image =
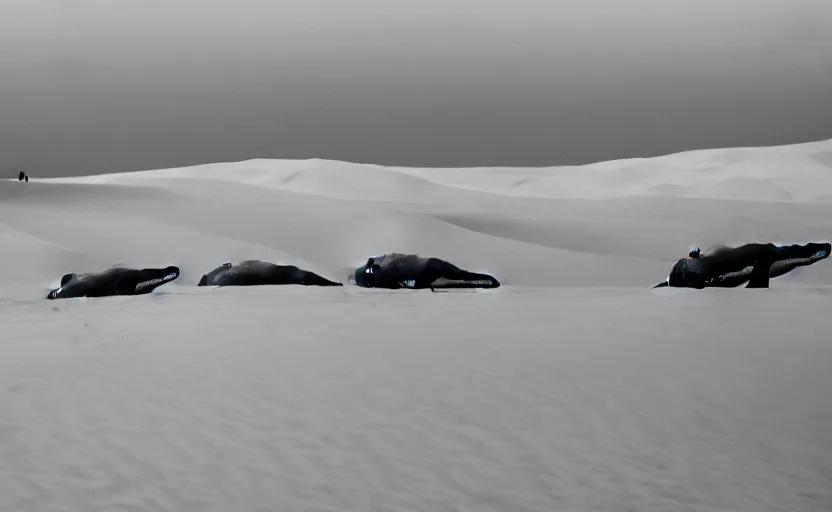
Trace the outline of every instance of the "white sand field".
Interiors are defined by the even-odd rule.
[[[791,146],[702,151],[581,166],[528,169],[408,169],[325,161],[260,160],[68,179],[0,183],[0,511],[501,511],[750,511],[816,512],[832,510],[832,266],[829,259],[773,281],[771,290],[651,290],[691,247],[750,242],[800,243],[832,240],[832,140]],[[442,293],[289,286],[209,289],[195,286],[202,273],[226,261],[258,259],[294,264],[346,283],[349,270],[374,255],[396,251],[443,257],[469,270],[493,273],[504,285],[497,290]],[[116,264],[139,267],[180,265],[181,279],[146,296],[48,301],[43,298],[64,273],[102,270]]]

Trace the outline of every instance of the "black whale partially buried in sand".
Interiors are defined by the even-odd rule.
[[[60,287],[51,291],[47,296],[49,300],[80,297],[100,297],[126,295],[141,295],[150,293],[155,289],[178,278],[180,274],[180,270],[176,265],[163,268],[147,268],[143,269],[121,268],[112,268],[101,272],[80,274],[70,273],[64,275],[61,280]]]
[[[799,267],[812,265],[829,257],[832,246],[828,243],[812,243],[779,246],[769,243],[751,243],[736,247],[721,247],[709,254],[701,254],[698,249],[690,252],[687,258],[679,259],[674,263],[666,280],[653,287],[676,287],[702,289],[711,287],[734,288],[745,284],[747,288],[769,288],[771,279],[784,275]]]
[[[279,285],[330,286],[343,286],[338,282],[334,282],[312,272],[301,269],[293,265],[280,265],[259,260],[244,260],[235,265],[230,263],[225,263],[204,274],[199,281],[198,286],[246,286]]]
[[[492,275],[467,271],[443,259],[435,257],[423,257],[416,254],[388,253],[367,259],[367,263],[355,269],[351,281],[358,286],[368,288],[405,289],[481,288],[487,289],[501,287],[500,282]]]

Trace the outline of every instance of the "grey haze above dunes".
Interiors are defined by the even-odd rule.
[[[408,166],[527,166],[572,164],[709,147],[773,145],[830,138],[832,129],[832,3],[823,0],[649,1],[622,2],[453,0],[344,2],[339,0],[302,1],[122,0],[117,3],[91,0],[11,0],[0,5],[0,70],[0,164],[8,176],[23,168],[35,178],[158,168],[253,158],[323,158]]]

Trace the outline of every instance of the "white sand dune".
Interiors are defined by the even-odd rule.
[[[758,241],[785,243],[832,239],[832,140],[791,146],[713,150],[561,168],[409,169],[326,161],[257,160],[132,173],[0,184],[0,510],[269,511],[273,510],[486,511],[563,510],[832,511],[832,316],[832,264],[826,261],[774,280],[772,290],[650,290],[688,248]],[[202,273],[223,262],[254,258],[298,265],[344,283],[351,268],[380,253],[395,251],[440,256],[470,270],[494,273],[505,285],[497,290],[445,293],[292,287],[205,289],[194,286]],[[45,295],[63,273],[101,270],[113,265],[182,267],[182,278],[148,296],[47,301]]]

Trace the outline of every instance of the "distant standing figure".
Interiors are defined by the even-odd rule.
[[[27,183],[29,180],[28,175],[27,175],[22,171],[21,170],[18,177],[19,181],[24,181],[24,179]]]

